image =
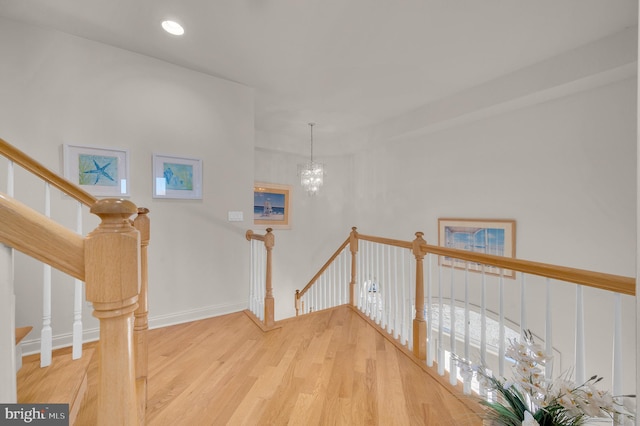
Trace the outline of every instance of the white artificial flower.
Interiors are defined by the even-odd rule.
[[[522,423],[521,422],[521,426],[539,426],[539,424],[535,419],[532,414],[528,411],[524,411],[524,419]]]

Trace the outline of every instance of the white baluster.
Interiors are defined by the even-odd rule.
[[[391,300],[392,291],[391,287],[392,283],[391,276],[391,246],[387,245],[386,248],[386,274],[387,278],[386,283],[385,290],[383,293],[385,301],[384,308],[385,313],[386,329],[387,333],[391,333],[392,329],[391,320],[392,309]]]
[[[455,294],[455,270],[452,262],[450,273],[451,271],[450,290],[450,354],[456,354],[456,317]],[[449,374],[450,384],[455,386],[457,383],[457,365],[453,357],[450,357],[449,364]]]
[[[74,279],[74,313],[73,330],[72,359],[78,359],[82,357],[83,326],[82,321],[83,286],[82,280]],[[76,225],[76,232],[80,235],[82,235],[82,203],[78,202],[77,204]]]
[[[427,256],[427,357],[426,362],[429,367],[433,366],[434,355],[433,332],[433,327],[432,320],[433,322],[432,301],[432,261],[433,255],[429,253]]]
[[[575,376],[576,382],[580,384],[584,383],[586,374],[585,373],[585,347],[584,324],[583,288],[581,285],[576,285],[576,329],[575,352]]]
[[[15,331],[15,300],[13,280],[12,249],[0,243],[0,303],[2,307],[0,310],[0,342],[0,401],[4,403],[17,403],[16,372]]]
[[[520,323],[520,335],[524,337],[524,333],[527,329],[526,318],[527,317],[526,312],[527,299],[526,296],[526,282],[525,278],[526,274],[522,273],[521,276],[521,305],[520,310],[521,314]]]
[[[51,316],[51,308],[52,304],[51,293],[51,266],[43,263],[43,323],[41,333],[41,346],[40,363],[41,367],[45,367],[51,364],[52,358],[52,339]],[[45,216],[50,218],[50,185],[45,182]]]
[[[504,280],[503,271],[501,268],[500,272],[499,283],[499,375],[504,378],[505,345],[505,334],[504,311]]]
[[[612,392],[613,396],[622,395],[623,390],[622,385],[623,378],[622,373],[622,295],[619,293],[614,293],[614,322],[613,345],[613,360],[612,373],[613,379]]]
[[[552,310],[551,312],[552,304],[552,290],[550,278],[546,278],[546,307],[545,330],[545,354],[550,357],[553,355],[552,340]],[[552,363],[547,363],[545,370],[545,376],[547,379],[551,379],[552,373]]]
[[[0,401],[8,403],[17,403],[17,398],[16,377],[17,365],[15,345],[15,304],[14,281],[14,270],[13,249],[0,243],[0,323],[2,326],[0,328]],[[13,179],[14,173],[13,162],[9,161],[8,165],[7,184],[7,196],[14,197],[14,186]]]
[[[393,267],[393,300],[394,298],[393,307],[393,317],[392,321],[393,337],[398,340],[399,334],[399,299],[398,266],[398,257],[397,255],[398,251],[398,247],[393,247],[393,259],[392,263]]]
[[[464,356],[466,360],[470,360],[470,320],[469,297],[469,264],[470,263],[466,262],[465,267],[465,300],[464,304],[465,316],[464,347]],[[471,393],[471,377],[465,378],[463,392],[467,395]]]
[[[443,377],[444,373],[444,359],[443,336],[443,325],[444,321],[443,308],[443,297],[442,299],[443,291],[442,267],[443,266],[439,265],[438,270],[438,295],[439,313],[437,354],[438,358],[438,374]]]
[[[486,322],[486,276],[485,265],[482,265],[481,280],[481,319],[480,342],[480,359],[482,365],[486,365],[486,355],[487,351],[486,346],[487,341]],[[482,385],[480,385],[479,392],[482,397],[487,397],[487,389]]]
[[[402,311],[401,338],[401,342],[406,345],[407,343],[407,325],[410,321],[407,321],[407,291],[406,291],[408,283],[406,277],[406,268],[408,264],[405,260],[405,250],[401,250],[401,261],[402,265],[401,274],[401,280],[402,286],[401,290],[402,304]]]

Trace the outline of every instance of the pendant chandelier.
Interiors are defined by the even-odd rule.
[[[311,153],[309,162],[298,165],[298,175],[300,178],[300,182],[303,188],[310,196],[315,195],[323,184],[324,174],[324,165],[313,161],[313,127],[316,123],[309,123],[311,136],[310,140],[311,142]]]

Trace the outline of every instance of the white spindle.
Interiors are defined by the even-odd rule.
[[[480,340],[480,359],[482,365],[486,365],[486,320],[486,280],[485,265],[482,265],[481,278],[481,315],[480,323],[481,321]],[[482,397],[487,397],[487,391],[486,387],[480,384],[479,388],[479,392]]]
[[[15,299],[13,282],[12,277],[13,272],[12,263],[12,250],[4,245],[0,243],[0,303],[3,309],[0,310],[0,342],[0,401],[7,403],[17,403],[16,373],[15,329]]]
[[[526,311],[527,300],[526,291],[526,274],[522,273],[521,276],[521,303],[520,310],[521,314],[520,321],[520,335],[524,337],[524,333],[527,329],[527,325],[526,320],[527,316]]]
[[[376,324],[380,325],[381,321],[380,308],[379,306],[382,288],[381,279],[383,275],[381,271],[382,265],[380,253],[381,249],[381,245],[377,243],[375,245],[375,264],[374,264],[376,272],[375,276],[376,286],[376,294],[374,298],[374,319]]]
[[[550,357],[551,357],[553,353],[552,342],[552,290],[550,278],[546,278],[546,307],[545,330],[545,354]],[[552,373],[552,363],[547,363],[545,370],[545,376],[547,379],[551,379]]]
[[[0,243],[0,324],[3,324],[0,328],[0,401],[8,403],[17,403],[17,397],[16,376],[17,366],[15,343],[15,304],[14,281],[14,270],[13,249]],[[14,173],[13,162],[9,161],[8,165],[7,182],[7,195],[13,197],[14,193],[13,174]]]
[[[386,282],[385,291],[382,293],[385,297],[384,311],[385,310],[386,329],[389,334],[392,330],[391,318],[392,310],[391,300],[392,290],[390,286],[392,282],[391,277],[391,246],[387,246],[386,255],[387,262],[386,263],[387,267],[386,274],[387,278]]]
[[[464,305],[465,319],[464,342],[464,356],[466,360],[470,360],[470,319],[469,296],[469,264],[470,263],[466,262],[465,267],[465,288]],[[466,394],[470,394],[471,390],[471,377],[464,379],[464,387],[463,392]]]
[[[51,364],[52,358],[52,339],[51,316],[51,308],[52,304],[51,295],[51,266],[44,263],[43,268],[43,323],[41,333],[41,352],[40,357],[41,363],[41,367],[45,367]],[[50,185],[45,182],[45,216],[50,218]]]
[[[444,321],[443,308],[443,290],[442,267],[441,264],[438,268],[439,273],[438,276],[438,297],[439,311],[438,334],[438,345],[437,349],[438,363],[438,373],[440,376],[444,375],[444,350],[442,340],[443,342],[443,325]]]
[[[405,262],[405,249],[401,253],[402,270],[401,271],[402,293],[402,322],[401,329],[402,331],[401,342],[406,345],[408,341],[407,337],[409,333],[408,332],[408,324],[411,322],[407,320],[408,307],[407,298],[407,291],[406,291],[408,283],[406,277],[406,266],[409,262]]]
[[[576,320],[575,355],[575,378],[577,383],[584,383],[586,374],[585,373],[585,347],[584,322],[583,286],[576,285]]]
[[[505,346],[505,332],[504,309],[504,281],[503,270],[501,269],[499,280],[499,345],[499,375],[504,378],[504,374]]]
[[[623,378],[622,374],[622,297],[620,293],[614,293],[614,322],[613,345],[613,359],[612,374],[613,378],[612,391],[613,396],[622,395],[623,390],[622,387],[622,382]]]
[[[426,362],[429,367],[433,367],[434,353],[434,349],[432,331],[433,327],[432,320],[433,322],[432,301],[432,258],[433,256],[429,253],[427,256],[427,358]]]
[[[82,343],[83,339],[82,335],[83,331],[82,316],[83,288],[82,281],[78,279],[74,279],[74,311],[73,332],[72,355],[72,359],[78,359],[82,357]],[[76,232],[80,235],[82,235],[82,203],[78,202],[77,204],[76,223]]]
[[[392,336],[393,334],[394,339],[397,339],[399,335],[398,329],[399,327],[399,302],[398,297],[399,291],[398,284],[398,266],[397,247],[393,247],[390,256],[390,264],[392,265],[392,269],[390,272],[390,284],[391,282],[391,276],[393,281],[393,289],[390,293],[390,297],[393,301],[393,304],[389,307],[392,312],[390,317],[390,321],[392,322],[391,328],[393,331]]]
[[[14,165],[13,161],[9,161],[8,163],[7,180],[7,194],[8,196],[13,198],[14,196]]]
[[[450,272],[451,272],[450,289],[450,354],[456,354],[456,317],[455,294],[455,270],[452,262]],[[449,375],[450,383],[455,386],[457,383],[457,364],[455,361],[453,356],[451,356],[449,362]]]

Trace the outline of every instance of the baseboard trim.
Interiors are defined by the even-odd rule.
[[[234,304],[216,305],[168,314],[149,317],[149,328],[153,329],[165,327],[237,312],[247,309],[247,303],[238,303]],[[23,340],[21,344],[23,356],[40,353],[40,337],[35,339]],[[72,333],[64,333],[53,336],[53,350],[71,346],[73,345],[73,338]],[[99,328],[83,329],[83,343],[86,343],[99,340]]]

